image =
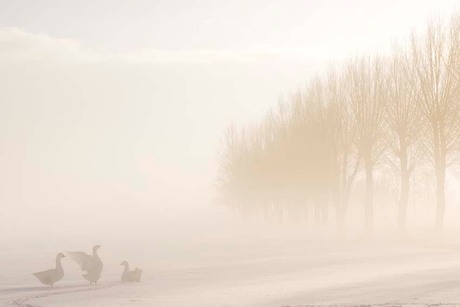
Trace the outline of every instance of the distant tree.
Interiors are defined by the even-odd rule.
[[[435,170],[436,184],[436,228],[440,231],[443,227],[445,212],[445,178],[450,156],[454,151],[458,136],[456,129],[456,123],[458,119],[459,107],[459,93],[460,85],[457,73],[458,69],[460,48],[458,19],[454,19],[450,27],[446,28],[439,23],[430,25],[424,37],[420,40],[413,36],[411,44],[414,72],[412,81],[417,95],[417,104],[424,119],[428,122],[429,128],[425,141],[430,159]]]
[[[356,140],[360,157],[363,159],[366,180],[365,193],[365,228],[370,231],[373,227],[374,211],[373,204],[374,169],[377,162],[381,159],[385,149],[384,142],[384,133],[386,93],[383,61],[377,58],[373,59],[367,57],[354,59],[347,67],[346,77],[349,83],[346,88],[351,111],[351,115],[356,125]]]
[[[410,186],[418,168],[426,176],[425,161],[430,162],[434,169],[436,185],[436,227],[442,230],[445,213],[445,180],[447,167],[460,155],[460,17],[456,16],[446,28],[440,24],[432,24],[421,38],[413,36],[407,49],[396,49],[389,58],[369,57],[355,58],[336,70],[332,70],[323,78],[314,78],[304,90],[299,90],[286,98],[258,124],[248,128],[238,130],[232,127],[226,132],[220,157],[220,167],[218,185],[221,202],[244,214],[260,216],[283,223],[289,219],[305,218],[311,210],[315,213],[316,224],[324,224],[328,219],[330,204],[334,203],[338,230],[343,227],[354,180],[363,169],[365,179],[364,207],[365,213],[365,228],[370,231],[373,227],[374,215],[374,181],[377,169],[380,179],[379,186],[388,187],[389,174],[387,164],[397,171],[397,180],[390,186],[400,192],[393,197],[386,197],[387,201],[398,200],[398,228],[402,231],[406,228],[409,194],[419,188]]]
[[[406,228],[407,212],[409,197],[410,181],[411,175],[416,166],[422,159],[422,151],[420,140],[423,133],[424,127],[419,108],[417,104],[417,89],[412,86],[411,81],[411,77],[414,73],[410,60],[401,49],[395,49],[392,57],[388,60],[387,79],[387,100],[386,113],[387,131],[386,136],[387,142],[391,155],[388,161],[399,171],[400,183],[400,188],[398,222],[398,227],[402,231]],[[397,159],[393,164],[393,158]]]
[[[333,168],[333,188],[335,199],[337,227],[340,231],[344,226],[345,215],[348,209],[349,198],[352,186],[359,169],[360,159],[355,140],[356,132],[356,126],[352,116],[350,105],[347,99],[345,87],[347,84],[343,75],[339,75],[335,70],[330,70],[326,82],[326,100],[328,104],[330,112],[329,113],[328,124],[330,131],[332,156],[333,156],[332,166]]]

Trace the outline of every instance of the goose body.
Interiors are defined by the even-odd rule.
[[[100,277],[102,272],[103,267],[103,263],[98,254],[97,251],[100,247],[98,244],[93,247],[93,254],[89,255],[84,252],[79,251],[73,252],[68,252],[66,253],[81,267],[81,271],[85,273],[81,275],[92,284],[96,284]]]
[[[133,277],[135,282],[140,282],[140,279],[142,274],[142,270],[136,267],[134,271],[133,272]]]
[[[142,270],[141,270],[137,268],[135,270],[131,271],[129,269],[129,265],[127,261],[123,261],[120,265],[124,266],[124,269],[122,273],[121,280],[123,282],[139,282],[141,276]]]
[[[56,267],[53,269],[46,270],[41,272],[33,273],[33,274],[42,284],[49,285],[50,285],[52,288],[54,284],[62,279],[64,275],[64,271],[61,263],[61,259],[66,256],[60,252],[56,257]]]

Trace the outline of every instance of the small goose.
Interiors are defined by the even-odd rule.
[[[136,269],[132,271],[129,270],[129,265],[127,261],[123,261],[120,265],[124,266],[124,269],[121,277],[121,281],[124,282],[139,282],[142,272],[142,270],[141,270],[136,267]]]
[[[82,271],[87,272],[81,275],[90,282],[90,285],[94,283],[96,285],[101,275],[103,267],[103,263],[96,251],[102,246],[96,244],[93,248],[93,254],[92,256],[80,251],[72,252],[66,252],[76,263],[80,265]]]
[[[139,282],[140,282],[140,279],[142,274],[142,270],[136,267],[134,271],[133,270],[133,275],[134,281]]]
[[[65,255],[59,252],[56,256],[56,267],[53,269],[46,270],[41,272],[33,273],[33,274],[42,284],[49,285],[50,285],[52,288],[54,284],[62,279],[64,275],[64,271],[61,263],[61,259],[65,257]]]

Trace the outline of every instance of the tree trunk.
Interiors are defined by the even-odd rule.
[[[337,229],[338,232],[342,232],[344,228],[344,214],[342,209],[340,207],[338,211],[337,209],[336,217]]]
[[[407,218],[407,208],[408,206],[409,192],[410,174],[408,168],[407,155],[407,151],[405,146],[401,146],[400,152],[401,151],[400,161],[401,173],[401,186],[399,204],[398,227],[401,232],[405,232],[406,228]]]
[[[366,175],[365,198],[365,229],[368,231],[372,231],[374,222],[373,209],[373,166],[371,162],[370,161],[366,161],[365,165]]]
[[[337,231],[342,232],[344,228],[345,218],[347,208],[348,197],[347,180],[347,176],[348,156],[348,152],[346,151],[343,158],[342,162],[341,171],[340,183],[337,185],[339,186],[338,191],[338,197],[337,201],[338,205],[337,216]]]
[[[337,213],[337,221],[338,225],[337,226],[339,231],[341,231],[344,229],[346,212],[347,212],[349,199],[350,191],[350,184],[348,184],[348,185],[344,187],[339,202],[340,200],[340,205],[339,209]]]
[[[320,226],[321,224],[321,204],[320,204],[318,199],[317,198],[315,205],[315,224],[316,226]]]
[[[442,231],[444,222],[445,208],[445,168],[439,165],[436,171],[436,200],[437,204],[436,205],[436,228],[438,231]]]
[[[321,225],[323,226],[327,225],[328,221],[329,213],[329,203],[326,197],[323,197],[321,203]]]
[[[302,217],[304,222],[307,223],[309,222],[309,209],[305,203],[304,206],[302,208]]]
[[[406,171],[402,171],[401,178],[401,188],[400,195],[399,208],[398,223],[398,227],[401,232],[403,232],[406,230],[407,220],[407,211],[409,195],[409,175],[407,169]]]
[[[443,125],[439,123],[435,126],[434,133],[434,142],[435,140],[434,148],[434,152],[436,180],[436,219],[435,226],[437,231],[442,231],[444,222],[445,206],[445,184],[446,162],[446,145]]]

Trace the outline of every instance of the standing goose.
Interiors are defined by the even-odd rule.
[[[49,285],[50,285],[52,288],[54,284],[62,279],[64,275],[64,271],[61,263],[61,259],[65,257],[65,255],[59,252],[56,256],[56,267],[53,269],[46,270],[41,272],[33,273],[33,274],[42,284]]]
[[[129,269],[129,265],[127,261],[123,261],[120,265],[124,266],[124,269],[122,273],[121,280],[123,282],[133,282],[134,280],[134,271],[130,271]]]
[[[136,267],[135,270],[131,271],[129,269],[129,265],[127,261],[123,261],[120,265],[124,266],[124,270],[121,277],[122,282],[139,282],[142,272],[142,270]]]
[[[142,273],[142,270],[136,267],[134,271],[133,272],[133,277],[135,282],[140,282],[141,277]]]
[[[81,270],[86,273],[81,275],[90,282],[90,285],[94,283],[96,285],[101,275],[103,267],[103,263],[96,251],[102,246],[96,244],[93,248],[93,254],[92,256],[80,251],[72,252],[66,252],[76,263],[80,265]]]

